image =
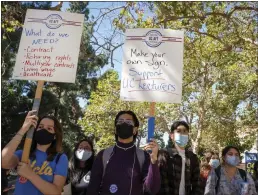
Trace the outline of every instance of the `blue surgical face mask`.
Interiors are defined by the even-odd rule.
[[[227,154],[226,159],[226,161],[229,165],[234,166],[235,166],[239,165],[240,161],[239,157],[235,156],[228,156]]]
[[[211,159],[209,165],[210,163],[211,167],[215,168],[214,169],[218,167],[220,165],[220,161],[217,159]]]
[[[188,135],[183,135],[179,133],[175,132],[174,135],[174,140],[177,145],[181,147],[185,147],[187,145],[188,141]]]

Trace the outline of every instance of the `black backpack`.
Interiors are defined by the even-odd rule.
[[[216,189],[216,193],[217,195],[220,181],[221,170],[221,166],[218,166],[215,170],[216,175],[218,179],[216,184],[215,191]],[[245,171],[242,169],[238,169],[239,172],[242,179],[246,182],[247,182],[247,178],[246,171]]]

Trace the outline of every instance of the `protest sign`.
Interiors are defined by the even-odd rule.
[[[38,82],[32,110],[36,111],[34,114],[38,115],[44,83],[44,81],[62,82],[73,83],[75,82],[78,58],[84,18],[84,14],[65,13],[57,11],[37,10],[28,9],[26,15],[21,39],[14,69],[13,79],[30,80],[37,80]],[[26,135],[21,162],[29,163],[29,156],[35,127],[31,126]],[[26,181],[28,179],[20,177],[22,181]],[[60,2],[58,7],[62,7],[62,2]]]
[[[30,80],[40,80],[56,82],[62,82],[73,83],[75,82],[79,52],[82,32],[84,19],[84,15],[66,12],[28,9],[25,20],[21,39],[13,74],[13,79]]]
[[[124,47],[123,61],[122,66],[121,82],[120,99],[128,101],[137,101],[158,102],[181,103],[182,89],[183,52],[184,32],[182,31],[166,29],[128,29],[126,32],[126,39]]]
[[[258,153],[250,153],[246,152],[245,155],[245,157],[246,171],[251,175],[255,174],[254,173],[254,166],[256,161],[257,163],[258,159]]]

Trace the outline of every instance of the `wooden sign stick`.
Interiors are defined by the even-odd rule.
[[[155,102],[152,102],[151,101],[150,106],[149,116],[155,116]]]
[[[23,152],[21,161],[25,163],[28,163],[29,161],[29,156],[32,143],[33,136],[34,132],[34,128],[32,125],[26,135],[25,143],[23,148]],[[37,111],[36,115],[38,115],[38,113],[40,105],[42,94],[43,89],[44,81],[38,81],[37,86],[36,92],[33,105],[32,110],[36,110]],[[63,3],[62,1],[58,3],[58,5],[52,8],[49,9],[52,10],[60,11]]]
[[[33,136],[34,132],[34,128],[32,125],[26,135],[26,138],[25,143],[23,149],[22,157],[21,161],[25,163],[28,163],[29,158],[30,150],[32,143]],[[42,94],[43,89],[44,81],[38,81],[37,86],[36,92],[33,105],[32,110],[36,110],[37,111],[36,115],[38,115],[38,112],[40,105]]]

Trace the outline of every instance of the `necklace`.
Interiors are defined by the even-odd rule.
[[[119,148],[124,150],[125,151],[134,147],[136,145],[133,145],[127,148],[124,148],[117,145],[117,144],[116,142],[116,146]]]

